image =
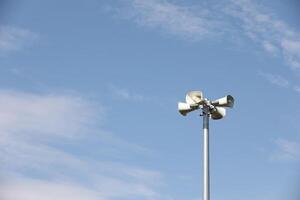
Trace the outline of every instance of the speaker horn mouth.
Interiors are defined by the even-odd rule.
[[[184,116],[186,116],[189,112],[199,109],[199,105],[195,104],[191,104],[180,102],[178,104],[178,110],[180,113],[181,114]]]
[[[202,103],[203,99],[203,93],[200,91],[193,91],[189,92],[186,96],[186,102],[189,104],[198,104],[198,105]]]
[[[212,105],[222,107],[226,107],[233,108],[234,104],[234,98],[230,95],[228,95],[224,97],[213,101],[211,103]]]

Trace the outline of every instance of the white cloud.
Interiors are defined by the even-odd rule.
[[[173,103],[169,99],[165,99],[162,97],[158,98],[157,96],[153,96],[150,94],[144,94],[137,92],[133,90],[129,90],[129,89],[117,86],[113,84],[110,84],[108,87],[109,90],[112,95],[113,98],[117,100],[121,100],[134,103],[148,103],[153,105],[154,104],[157,106],[165,107],[165,104]],[[151,153],[149,150],[148,153]]]
[[[295,91],[299,93],[300,93],[300,86],[299,85],[295,85],[294,88]]]
[[[119,198],[163,199],[163,195],[158,192],[159,188],[163,185],[163,175],[159,172],[125,164],[109,161],[107,150],[105,160],[100,154],[95,158],[82,151],[78,152],[71,149],[87,149],[91,146],[89,138],[100,142],[91,151],[100,151],[108,145],[116,151],[138,151],[143,148],[125,141],[110,133],[104,131],[97,125],[103,116],[101,107],[96,105],[89,101],[78,96],[50,94],[37,94],[14,91],[6,91],[0,90],[0,151],[1,171],[0,194],[1,199],[12,200],[22,200],[75,199],[81,200],[85,199],[108,200]]]
[[[11,91],[2,91],[0,93],[0,108],[2,111],[0,114],[0,132],[3,134],[14,134],[20,137],[24,137],[29,134],[35,134],[51,136],[58,135],[65,137],[72,137],[79,134],[84,133],[86,128],[96,122],[98,117],[94,111],[94,108],[86,101],[79,97],[60,95],[43,95]]]
[[[290,82],[286,79],[279,75],[270,74],[270,73],[259,72],[259,75],[264,78],[269,82],[274,85],[279,86],[277,87],[288,88],[290,86]]]
[[[63,95],[47,95],[27,93],[15,91],[8,91],[0,90],[0,110],[3,110],[0,114],[0,150],[1,160],[6,162],[1,166],[5,169],[12,169],[16,170],[30,168],[48,170],[48,166],[58,162],[62,165],[78,165],[79,160],[72,156],[62,150],[49,146],[49,142],[56,141],[78,140],[86,134],[90,133],[89,127],[96,123],[97,117],[95,110],[88,102],[78,97]]]
[[[0,51],[4,52],[9,51],[15,50],[19,50],[25,46],[26,44],[30,43],[38,38],[38,36],[37,34],[25,29],[10,26],[6,26],[0,25]]]
[[[300,38],[296,38],[298,39],[285,39],[281,41],[281,45],[283,50],[283,53],[287,62],[288,62],[293,69],[300,70]]]
[[[269,53],[274,54],[279,54],[292,69],[296,70],[300,70],[300,33],[294,30],[284,22],[278,19],[271,13],[265,11],[264,7],[256,5],[254,1],[244,0],[234,1],[236,0],[231,0],[229,6],[225,10],[226,13],[240,20],[241,22],[240,28],[249,38],[258,43]]]
[[[279,50],[276,46],[269,42],[268,41],[264,41],[262,44],[264,49],[271,54],[274,55],[278,54]]]
[[[272,159],[279,160],[300,160],[300,142],[298,141],[293,141],[285,139],[280,139],[282,138],[275,140],[275,143],[278,149],[271,157]]]
[[[124,100],[133,101],[141,101],[145,100],[145,97],[143,95],[133,92],[132,92],[127,89],[118,87],[114,85],[110,85],[109,88],[112,93],[116,98]]]
[[[269,12],[262,6],[255,3],[255,1],[245,0],[229,0],[219,1],[219,3],[212,6],[204,3],[191,6],[185,6],[181,4],[177,4],[173,1],[161,0],[128,0],[122,1],[124,5],[114,9],[110,6],[109,13],[114,11],[128,19],[135,21],[138,24],[149,28],[160,29],[172,34],[185,38],[197,41],[209,37],[215,38],[221,36],[227,40],[235,40],[243,35],[249,38],[253,41],[258,44],[268,53],[281,57],[291,69],[300,71],[300,33],[296,31],[284,22],[276,18],[274,14]]]
[[[107,200],[103,197],[99,193],[87,188],[83,188],[82,186],[68,183],[58,182],[53,182],[44,180],[40,180],[27,178],[19,178],[17,179],[12,179],[2,182],[0,189],[0,198],[7,200],[54,200],[52,199],[59,200],[66,200],[70,199],[75,200]]]
[[[161,0],[126,0],[123,9],[109,9],[110,12],[114,11],[126,18],[134,21],[138,24],[147,27],[161,30],[166,31],[175,35],[185,38],[193,40],[200,40],[204,38],[209,37],[212,35],[218,35],[222,33],[222,26],[225,30],[226,27],[223,27],[223,22],[215,19],[208,9],[200,6],[194,7],[190,7],[186,6],[178,5],[169,1]]]

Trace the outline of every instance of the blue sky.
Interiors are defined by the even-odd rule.
[[[300,90],[300,32],[299,15],[300,3],[296,0],[274,1],[226,0],[219,1],[183,0],[42,1],[33,0],[22,1],[13,0],[1,2],[0,29],[0,140],[1,178],[0,197],[5,200],[87,200],[182,200],[200,200],[202,193],[202,122],[197,112],[183,118],[177,111],[177,102],[183,100],[189,90],[202,90],[207,98],[215,99],[231,93],[236,99],[235,109],[228,110],[226,119],[218,121],[211,121],[211,198],[215,200],[227,199],[238,200],[276,200],[283,199],[298,200],[300,148],[299,108]]]

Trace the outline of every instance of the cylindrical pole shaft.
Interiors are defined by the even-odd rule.
[[[209,165],[209,109],[206,107],[204,107],[203,112],[203,132],[204,136],[203,145],[203,200],[209,200],[210,198],[210,184]]]

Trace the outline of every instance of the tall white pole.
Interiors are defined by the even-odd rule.
[[[210,185],[209,166],[209,108],[206,106],[204,106],[203,111],[203,132],[204,136],[203,145],[203,200],[210,200]]]

